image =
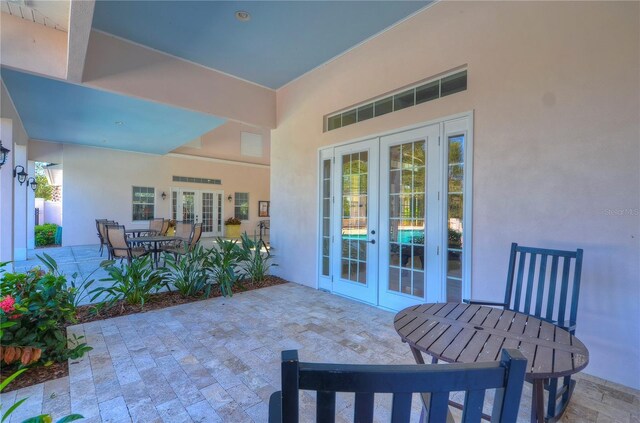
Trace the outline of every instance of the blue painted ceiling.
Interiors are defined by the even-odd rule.
[[[275,89],[309,71],[426,6],[430,1],[194,1],[101,1],[96,2],[93,24],[94,28],[211,68]],[[239,22],[233,14],[240,10],[249,12],[252,18],[247,22]]]
[[[94,89],[2,68],[0,74],[12,99],[30,138],[42,140],[102,147],[158,154],[165,154],[224,123],[224,119],[209,115]]]

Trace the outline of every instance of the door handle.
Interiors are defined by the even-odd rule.
[[[373,244],[377,243],[376,242],[375,239],[370,240],[366,241],[367,242]]]

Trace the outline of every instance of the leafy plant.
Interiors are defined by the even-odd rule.
[[[245,232],[241,237],[242,250],[240,256],[240,266],[246,277],[255,282],[264,280],[269,271],[272,266],[277,266],[277,264],[271,262],[272,257],[267,250],[266,256],[261,252],[260,244],[251,240]]]
[[[113,260],[102,261],[101,266],[108,272],[109,277],[99,280],[113,282],[113,286],[96,288],[90,292],[94,293],[92,301],[102,296],[106,297],[106,301],[111,305],[117,301],[122,299],[131,304],[143,306],[153,292],[157,292],[164,284],[161,270],[153,269],[150,255],[133,260],[130,264],[126,263],[117,266]]]
[[[225,220],[225,225],[241,225],[241,220],[234,217],[230,217]]]
[[[213,277],[220,288],[222,295],[227,296],[232,296],[232,287],[240,279],[240,274],[237,272],[242,255],[242,251],[236,240],[226,240],[218,237],[216,240],[217,248],[211,249],[211,260]]]
[[[183,255],[174,256],[168,253],[164,254],[165,267],[162,270],[162,276],[164,281],[169,287],[172,286],[183,296],[187,297],[192,296],[196,296],[202,293],[209,298],[212,286],[209,280],[211,268],[210,256],[211,252],[200,245],[198,245],[192,250]]]
[[[16,352],[27,361],[32,362],[32,355],[25,358],[26,351],[42,350],[41,361],[63,361],[69,358],[78,358],[92,348],[81,341],[82,337],[75,337],[68,341],[65,333],[65,325],[76,321],[72,294],[67,289],[65,276],[35,268],[23,273],[3,273],[0,286],[0,293],[3,297],[0,324],[13,323],[9,326],[5,326],[2,331],[1,344],[6,347],[16,347],[20,349],[9,353],[11,358],[15,358]]]
[[[55,244],[55,236],[58,225],[51,223],[47,223],[42,225],[36,225],[34,231],[35,229],[35,246],[44,246],[51,245]]]
[[[95,279],[91,279],[92,275],[99,269],[97,268],[91,272],[80,280],[78,272],[74,272],[71,276],[71,280],[67,280],[67,289],[70,294],[72,303],[75,308],[91,300],[91,286],[95,283]],[[64,276],[63,272],[60,272],[56,261],[49,255],[45,253],[41,255],[36,255],[36,256],[50,272],[57,276]]]

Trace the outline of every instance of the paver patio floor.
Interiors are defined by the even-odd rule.
[[[267,422],[269,396],[280,387],[280,350],[298,348],[301,360],[353,363],[413,363],[409,348],[400,341],[393,328],[393,313],[299,285],[290,283],[235,295],[231,298],[217,298],[155,311],[126,316],[74,326],[71,332],[84,336],[93,349],[80,360],[70,361],[70,376],[1,395],[3,404],[8,408],[17,398],[30,397],[14,415],[11,422],[18,422],[27,417],[46,412],[57,418],[71,412],[83,414],[86,422]],[[582,422],[637,422],[640,415],[640,392],[585,375],[579,375],[576,391],[563,421]],[[338,395],[338,421],[346,421],[353,416],[352,396]],[[313,421],[315,400],[309,393],[302,395],[302,422]],[[379,421],[387,421],[390,414],[390,399],[384,396],[376,400]],[[519,421],[528,421],[531,392],[530,385],[525,384]],[[418,415],[418,401],[414,400],[414,420]]]

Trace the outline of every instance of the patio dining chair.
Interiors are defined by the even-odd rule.
[[[106,231],[108,243],[112,259],[121,259],[119,260],[127,259],[128,263],[131,264],[132,260],[143,256],[149,253],[144,247],[133,247],[128,243],[124,225],[106,225]]]
[[[116,221],[105,219],[96,219],[96,226],[98,235],[100,242],[100,247],[99,251],[101,256],[102,256],[104,246],[107,246],[108,258],[111,259],[111,251],[108,247],[108,244],[106,236],[106,225],[117,225]]]
[[[170,219],[164,219],[163,222],[163,224],[160,232],[159,235],[164,236],[166,236],[169,228],[170,223]]]
[[[516,422],[527,361],[518,350],[504,349],[500,361],[469,364],[361,365],[298,362],[297,350],[283,351],[281,369],[282,390],[271,395],[269,405],[269,423],[294,423],[300,421],[299,408],[299,390],[316,391],[316,422],[335,422],[336,392],[355,392],[354,422],[372,422],[374,418],[374,396],[378,393],[393,393],[391,416],[391,421],[397,423],[410,421],[413,392],[421,394],[424,421],[432,423],[450,421],[448,405],[450,392],[465,391],[464,422],[481,422],[485,390],[495,389],[492,417],[492,422]]]
[[[161,235],[164,227],[164,223],[165,219],[163,218],[155,218],[149,221],[149,230],[153,231],[148,234],[153,236],[156,235]]]
[[[514,311],[524,313],[551,322],[575,335],[583,253],[583,250],[569,251],[537,248],[520,246],[512,242],[504,301],[500,302],[469,300],[463,301],[472,304],[495,306]],[[546,419],[553,420],[560,417],[565,410],[576,383],[568,376],[563,378],[561,388],[557,378],[551,379],[545,387],[549,394]]]
[[[175,236],[182,239],[190,239],[191,234],[193,230],[193,225],[195,225],[191,222],[185,221],[180,221],[176,222],[175,232]]]
[[[197,223],[193,225],[192,231],[187,239],[179,238],[174,242],[163,247],[162,251],[173,254],[176,259],[178,255],[186,254],[194,249],[198,243],[201,237],[202,233],[202,223]]]

